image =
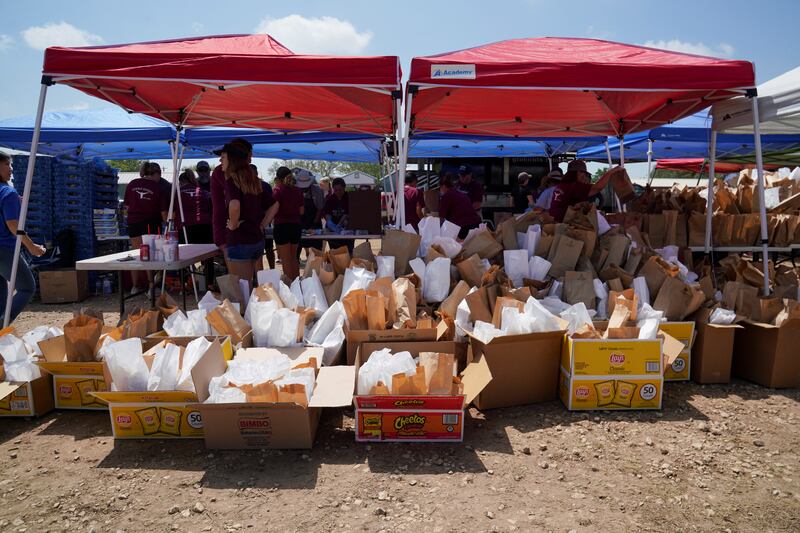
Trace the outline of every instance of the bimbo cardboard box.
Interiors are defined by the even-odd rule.
[[[732,369],[734,375],[770,388],[787,388],[800,386],[800,319],[787,319],[779,326],[744,320],[741,324],[743,329],[737,329],[735,335]]]
[[[485,358],[479,356],[476,361],[470,363],[461,375],[459,384],[454,383],[451,394],[437,395],[394,395],[355,394],[352,399],[355,406],[355,422],[356,442],[459,442],[463,441],[465,408],[469,405],[491,380],[492,376]],[[354,366],[356,377],[361,364],[362,350],[359,349]]]
[[[361,344],[361,353],[369,357],[373,352],[386,348],[390,349],[392,353],[407,351],[411,353],[412,357],[416,357],[423,352],[450,353],[454,354],[458,367],[458,372],[463,371],[467,363],[468,344],[464,342],[454,341],[421,341],[419,342],[366,342]]]
[[[197,393],[189,391],[113,391],[113,381],[107,365],[104,361],[103,372],[109,391],[91,393],[99,400],[108,405],[114,439],[191,438],[203,438],[203,422],[200,412],[196,409]],[[214,340],[201,361],[211,353],[215,354],[224,364],[225,360],[222,346],[218,340]],[[158,341],[155,345],[142,347],[149,350],[143,355],[148,368],[152,365],[154,347],[166,341]]]
[[[559,391],[562,402],[570,410],[606,410],[661,409],[664,371],[679,355],[684,348],[683,343],[662,332],[657,340],[623,339],[573,339],[567,336],[562,353]]]
[[[353,367],[339,366],[318,368],[315,386],[310,402],[299,401],[238,403],[204,403],[209,397],[209,384],[212,378],[220,376],[227,370],[225,362],[218,353],[207,353],[193,369],[192,374],[197,390],[199,403],[194,406],[202,415],[205,429],[205,442],[208,449],[310,449],[313,445],[322,408],[347,406],[351,403],[355,378]],[[279,354],[285,354],[292,360],[294,368],[300,365],[312,365],[316,367],[322,360],[324,349],[316,347],[276,348],[252,348],[238,351],[236,357],[260,360],[266,360]]]
[[[102,392],[107,390],[103,369],[103,363],[99,361],[81,362],[68,362],[66,357],[65,340],[63,335],[39,342],[39,346],[45,360],[36,363],[46,373],[52,375],[53,396],[55,408],[60,409],[95,410],[107,410],[107,405],[99,401],[92,393],[97,392]]]
[[[668,334],[679,341],[684,344],[684,348],[675,360],[665,369],[664,378],[665,381],[688,381],[690,377],[692,348],[695,338],[695,322],[689,321],[684,322],[662,322],[659,326],[659,330]]]
[[[734,342],[736,331],[743,328],[739,324],[722,325],[708,324],[708,318],[711,311],[703,309],[696,316],[696,338],[692,349],[691,364],[691,380],[701,384],[724,383],[730,382]]]
[[[24,417],[41,416],[53,410],[54,406],[53,400],[52,377],[46,373],[42,373],[41,377],[29,382],[14,382],[0,381],[0,417]]]
[[[484,343],[474,337],[468,332],[470,347],[468,359],[471,363],[483,357],[491,373],[492,379],[475,398],[474,405],[481,410],[495,408],[523,405],[553,400],[557,399],[559,368],[559,362],[566,331],[532,333],[520,335],[508,335],[496,337],[488,343]]]

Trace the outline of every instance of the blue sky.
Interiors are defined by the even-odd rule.
[[[7,80],[0,92],[0,118],[34,114],[37,99],[44,46],[59,44],[73,46],[156,40],[196,35],[268,32],[295,52],[376,55],[399,55],[406,73],[411,57],[450,51],[509,38],[547,36],[592,37],[710,55],[754,61],[759,84],[800,64],[800,44],[796,25],[800,17],[800,3],[789,1],[756,2],[732,1],[682,1],[658,2],[597,0],[593,1],[547,2],[541,0],[444,2],[408,0],[401,2],[352,1],[348,2],[314,1],[276,2],[252,1],[208,2],[200,0],[176,2],[142,0],[130,3],[89,0],[77,2],[41,0],[6,6],[0,31],[0,70]],[[48,93],[47,110],[82,109],[109,105],[59,85]]]

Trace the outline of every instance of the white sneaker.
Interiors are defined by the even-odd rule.
[[[132,287],[131,289],[130,296],[134,296],[140,293],[142,289],[141,289],[137,287]]]

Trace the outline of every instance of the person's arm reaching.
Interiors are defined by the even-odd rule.
[[[41,256],[45,253],[46,249],[45,247],[34,243],[26,234],[21,236],[22,243],[31,254],[37,257]],[[7,220],[6,224],[12,235],[16,235],[18,228],[18,220]]]

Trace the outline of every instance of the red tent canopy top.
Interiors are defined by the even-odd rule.
[[[709,164],[708,160],[701,158],[682,158],[678,159],[659,159],[656,163],[656,169],[663,170],[683,171],[697,173],[708,172],[709,168]],[[721,162],[717,161],[715,164],[715,174],[723,174],[737,172],[744,169],[751,168],[755,168],[755,164],[745,164]],[[764,165],[764,169],[776,169],[779,165]]]
[[[268,35],[253,35],[213,36],[154,42],[79,48],[50,47],[45,52],[43,74],[56,82],[74,87],[88,94],[112,102],[132,112],[140,112],[178,124],[193,126],[243,126],[270,130],[319,131],[357,131],[382,134],[394,133],[394,104],[390,93],[400,87],[401,74],[398,56],[362,57],[313,56],[295,54]]]
[[[644,130],[676,120],[711,105],[714,101],[729,98],[755,86],[754,69],[751,62],[719,59],[592,39],[546,37],[504,41],[450,53],[412,59],[409,87],[420,89],[413,97],[413,128],[414,132],[441,131],[511,136],[620,135]]]

